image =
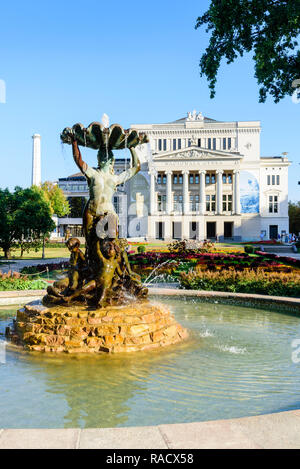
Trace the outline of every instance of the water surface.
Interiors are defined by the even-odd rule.
[[[297,315],[223,304],[180,299],[165,299],[159,301],[171,306],[177,320],[191,331],[191,339],[182,344],[155,351],[132,354],[88,356],[32,354],[7,347],[5,364],[0,364],[0,428],[109,427],[151,425],[232,418],[300,408],[300,364],[293,364],[291,357],[293,339],[300,339],[300,319]],[[9,308],[0,308],[0,332],[4,332],[5,326],[11,322],[16,310],[15,306]]]

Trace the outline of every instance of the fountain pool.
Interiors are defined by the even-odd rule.
[[[292,341],[300,338],[300,317],[295,314],[283,313],[228,304],[202,302],[202,300],[158,298],[158,301],[171,307],[177,321],[190,330],[190,338],[181,344],[147,352],[113,355],[81,355],[28,353],[9,344],[6,351],[6,362],[0,365],[0,428],[112,427],[154,425],[168,423],[200,421],[240,417],[300,408],[300,365],[292,362]],[[11,323],[17,307],[0,307],[0,332],[4,333],[6,326]]]

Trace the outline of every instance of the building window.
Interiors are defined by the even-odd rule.
[[[222,178],[224,184],[232,184],[232,174],[230,173],[223,173]]]
[[[208,149],[211,149],[211,138],[208,138]]]
[[[268,175],[267,178],[267,185],[280,185],[280,176],[278,175],[271,175],[273,176]]]
[[[190,184],[194,184],[194,174],[190,174],[189,177],[189,182]]]
[[[181,149],[181,139],[178,139],[178,149]]]
[[[216,150],[216,138],[213,138],[213,149]]]
[[[193,194],[195,195],[190,195],[190,211],[192,211],[194,212],[199,210],[199,195],[197,194]]]
[[[176,150],[176,139],[173,139],[173,150]]]
[[[181,173],[178,178],[178,182],[179,184],[183,184],[183,176]]]
[[[223,138],[223,150],[226,150],[226,138]]]
[[[167,149],[167,140],[165,139],[163,139],[163,150],[166,151]]]
[[[199,184],[199,174],[195,174],[195,184]]]
[[[228,139],[228,149],[231,149],[231,140],[233,139],[229,138]]]
[[[211,184],[215,184],[216,180],[216,176],[215,173],[207,173],[205,176],[205,181],[206,185]]]
[[[166,179],[167,179],[165,174],[164,173],[162,180],[162,184],[166,184]]]
[[[206,198],[206,211],[209,212],[215,212],[215,204],[216,196],[214,195],[207,195]]]
[[[174,204],[174,211],[180,212],[180,213],[182,212],[183,198],[182,194],[174,194],[173,200]]]
[[[173,177],[173,184],[177,184],[178,182],[178,178],[177,174],[174,174]]]
[[[223,211],[226,212],[231,212],[232,210],[232,195],[230,194],[226,195],[223,195]]]
[[[157,184],[161,184],[162,178],[161,174],[158,174],[157,179]]]
[[[162,140],[160,139],[158,139],[158,151],[162,151]]]
[[[166,195],[158,194],[157,197],[157,203],[158,211],[161,212],[165,211],[166,209]]]
[[[274,196],[269,196],[269,213],[278,213],[278,196]]]
[[[116,213],[119,213],[119,198],[115,196],[114,195],[113,202]]]
[[[201,139],[198,139],[198,147],[201,147]]]

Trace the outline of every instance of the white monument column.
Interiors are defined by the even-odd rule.
[[[185,170],[183,172],[182,170],[183,176],[183,214],[187,214],[190,212],[190,208],[189,206],[190,202],[189,200],[188,181],[189,170]]]
[[[39,186],[41,183],[41,136],[38,134],[34,134],[32,137],[33,141],[32,160],[32,175],[31,184],[34,185]]]
[[[166,172],[167,177],[166,192],[166,212],[169,216],[171,214],[172,210],[172,206],[173,202],[172,197],[172,172],[173,171],[169,170],[167,171]]]
[[[217,214],[222,214],[222,206],[223,184],[222,178],[223,172],[223,170],[218,170],[216,171],[217,177]]]
[[[205,213],[205,177],[206,171],[204,170],[200,170],[199,173],[199,211],[200,215],[204,215]]]
[[[239,215],[241,213],[240,200],[240,174],[239,170],[235,170],[233,171],[234,177],[234,213]]]
[[[152,170],[150,173],[150,215],[154,215],[154,214],[156,211],[156,203],[155,184],[155,174]]]

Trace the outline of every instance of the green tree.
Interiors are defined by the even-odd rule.
[[[17,207],[17,201],[13,194],[7,189],[0,189],[0,247],[3,249],[5,258],[10,259],[12,250],[15,246],[16,231],[15,214]]]
[[[233,62],[239,55],[243,56],[244,52],[253,52],[253,57],[255,64],[255,76],[260,86],[259,95],[259,102],[265,102],[268,93],[273,96],[276,103],[286,95],[291,95],[295,90],[292,86],[293,81],[300,78],[300,53],[298,45],[298,38],[300,31],[300,0],[212,0],[209,8],[202,16],[198,17],[195,28],[207,25],[206,32],[211,32],[210,41],[200,60],[200,75],[207,77],[212,98],[214,97],[218,71],[222,58],[226,59],[228,64]]]
[[[44,243],[45,237],[56,227],[51,217],[51,210],[50,205],[43,192],[40,188],[34,186],[27,189],[16,187],[14,193],[10,193],[9,189],[0,190],[0,245],[4,252],[5,258],[11,258],[11,249],[18,247],[21,248],[21,252],[34,248],[37,249]]]
[[[48,201],[50,202],[52,214],[56,214],[58,217],[62,217],[70,213],[69,203],[62,190],[58,185],[54,184],[49,181],[45,181],[41,187]]]
[[[297,236],[299,232],[300,234],[300,201],[296,203],[290,202],[289,203],[288,213],[289,215],[289,229],[290,233],[295,233]]]

